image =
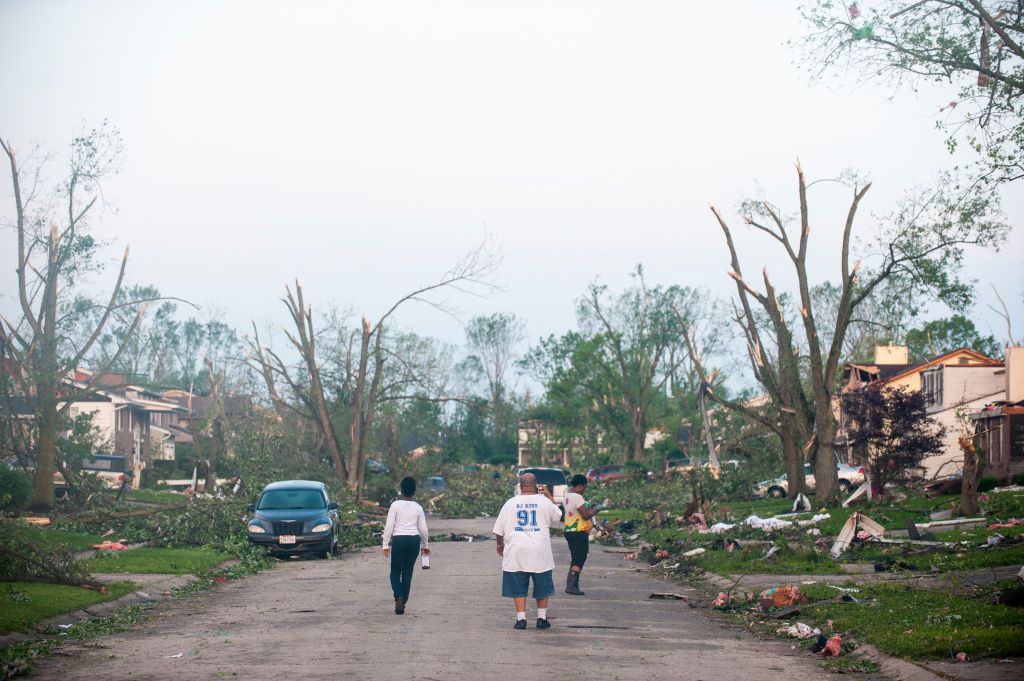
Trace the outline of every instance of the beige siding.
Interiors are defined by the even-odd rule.
[[[114,404],[109,402],[79,402],[73,403],[69,410],[74,414],[84,414],[89,413],[93,414],[93,425],[99,429],[101,441],[97,444],[100,451],[113,451],[114,436],[116,428],[115,418],[116,414]]]
[[[999,398],[1001,393],[994,393],[990,395],[983,396],[959,405],[955,405],[929,415],[946,429],[944,437],[944,453],[926,458],[922,463],[926,479],[931,479],[937,476],[957,473],[962,470],[963,460],[963,455],[958,442],[961,426],[958,420],[958,414],[962,411],[968,430],[971,426],[966,417],[971,413],[980,409],[994,400]],[[945,371],[950,371],[948,366]]]
[[[988,396],[1004,392],[1005,388],[1006,375],[1004,367],[970,367],[945,365],[942,370],[943,374],[943,406],[947,407],[968,401],[972,401],[981,396]]]

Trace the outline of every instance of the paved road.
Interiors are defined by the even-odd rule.
[[[500,598],[500,567],[493,542],[435,543],[430,571],[416,570],[410,604],[404,616],[394,616],[384,560],[378,550],[365,550],[334,561],[294,561],[262,575],[221,586],[210,595],[157,606],[157,615],[134,632],[93,641],[42,662],[33,677],[43,679],[319,679],[350,678],[364,680],[418,679],[425,681],[557,678],[616,680],[700,679],[719,681],[757,678],[820,679],[823,674],[816,660],[793,651],[784,642],[762,641],[709,618],[680,601],[649,601],[650,592],[676,588],[635,571],[634,564],[594,547],[583,581],[587,597],[571,597],[558,590],[548,611],[554,627],[546,631],[533,628],[534,611],[529,611],[530,629],[513,631],[514,616],[510,602]],[[447,531],[489,533],[492,520],[438,521],[432,522],[431,533]],[[561,577],[568,560],[564,542],[556,539],[556,576]]]

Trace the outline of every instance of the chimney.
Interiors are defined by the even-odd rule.
[[[1015,403],[1024,400],[1024,347],[1018,346],[1016,347],[1007,347],[1005,360],[1006,370],[1006,398],[1008,402]]]
[[[905,365],[909,363],[909,352],[906,346],[889,345],[887,346],[875,346],[874,353],[874,363],[877,365]]]

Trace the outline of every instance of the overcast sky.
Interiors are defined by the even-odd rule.
[[[785,43],[804,34],[795,1],[734,0],[730,3],[557,1],[194,2],[2,0],[0,4],[0,135],[24,150],[35,140],[61,152],[79,125],[108,119],[122,131],[126,152],[124,171],[104,189],[114,205],[95,226],[100,235],[132,246],[131,279],[222,312],[227,321],[241,328],[283,322],[283,286],[298,276],[314,305],[333,303],[378,315],[399,295],[438,276],[462,254],[490,234],[505,255],[496,279],[503,290],[485,299],[453,298],[464,314],[509,311],[527,319],[530,339],[574,327],[574,301],[592,279],[622,287],[636,264],[643,263],[652,282],[706,287],[724,296],[732,292],[722,236],[707,206],[712,201],[734,216],[739,199],[759,191],[791,211],[796,203],[794,163],[798,156],[810,177],[829,177],[851,167],[873,178],[865,209],[884,215],[908,186],[933,180],[938,169],[953,165],[933,121],[950,96],[943,88],[905,94],[893,103],[881,88],[811,82],[796,64],[800,54]],[[1004,206],[1016,230],[1001,254],[972,254],[969,271],[982,283],[974,315],[981,329],[1004,337],[989,284],[998,286],[1024,325],[1024,192],[1019,182]],[[837,244],[847,188],[821,184],[812,195],[812,248],[819,280],[838,270]],[[457,343],[463,336],[458,322],[427,307],[408,307],[398,319],[406,327]],[[747,270],[785,270],[778,251],[735,221]],[[12,234],[0,233],[2,308],[15,290]],[[9,180],[0,184],[0,215],[11,216]],[[859,233],[870,235],[873,221],[865,212]]]

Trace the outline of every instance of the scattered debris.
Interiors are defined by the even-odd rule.
[[[773,545],[763,554],[763,559],[767,560],[770,559],[778,553],[780,549],[777,545]]]
[[[967,530],[985,526],[988,522],[986,518],[981,517],[975,518],[965,518],[938,520],[923,524],[917,524],[915,528],[919,531],[929,531],[942,532],[956,530]]]
[[[984,548],[988,548],[995,547],[1006,539],[1004,536],[998,533],[995,533],[987,538],[986,542],[979,547]]]
[[[761,600],[761,605],[765,607],[786,607],[795,605],[805,600],[804,595],[797,586],[789,584],[775,588],[771,588],[761,592],[760,596]]]
[[[654,557],[659,560],[664,559],[669,557],[669,552],[665,549],[656,549]]]
[[[794,524],[789,521],[779,519],[775,517],[771,518],[761,518],[755,515],[751,515],[743,521],[745,525],[758,529],[769,531],[790,528]]]
[[[838,558],[849,546],[858,535],[859,530],[866,532],[869,538],[883,539],[885,531],[883,527],[860,512],[854,512],[848,519],[844,525],[830,551],[833,558]]]
[[[656,592],[649,595],[648,599],[667,600],[686,600],[687,597],[681,594],[672,592]]]
[[[51,519],[47,517],[26,516],[23,519],[26,524],[37,526],[49,526],[51,523]]]
[[[868,494],[869,485],[865,483],[858,486],[853,492],[842,504],[844,508],[848,507],[852,502],[863,496],[871,497]]]
[[[826,646],[828,641],[827,637],[823,635],[819,635],[814,643],[810,646],[809,650],[813,653],[820,653]]]
[[[720,522],[711,526],[708,530],[709,532],[718,534],[732,529],[737,526],[733,523]]]
[[[837,635],[832,635],[818,654],[824,657],[832,656],[833,657],[839,657],[842,652],[842,642],[841,637]]]
[[[968,657],[965,652],[961,651],[956,654],[955,658],[956,662],[960,663],[964,663],[968,661]]]
[[[1020,525],[1024,525],[1024,519],[1020,518],[1012,518],[1007,521],[1003,523],[996,523],[989,525],[987,529],[991,530],[1000,529],[1009,529]]]
[[[733,539],[726,539],[725,544],[726,551],[731,554],[735,551],[741,548],[740,544],[737,540]]]
[[[695,548],[682,554],[683,557],[692,557],[700,555],[706,552],[706,549],[702,548]]]
[[[117,551],[128,550],[129,546],[121,541],[113,542],[109,541],[105,541],[99,544],[92,545],[92,548],[99,550]]]
[[[810,501],[806,495],[800,492],[794,501],[792,509],[793,512],[804,511],[811,511],[812,507]]]
[[[826,585],[828,587],[844,593],[859,593],[861,589],[853,587],[842,587],[834,585]]]
[[[716,598],[712,603],[713,607],[721,607],[727,605],[731,599],[728,593],[720,592]]]
[[[183,657],[183,653],[179,652],[179,653],[171,655],[164,656],[164,659],[170,659],[181,658]]]
[[[783,633],[795,638],[801,639],[805,639],[822,635],[821,631],[816,628],[812,629],[809,625],[799,622],[788,627],[784,627],[777,629],[777,633]]]

